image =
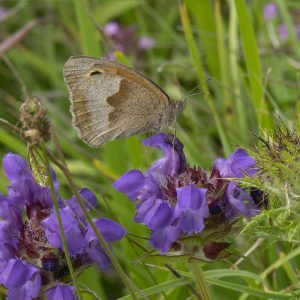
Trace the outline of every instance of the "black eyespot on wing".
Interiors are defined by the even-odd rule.
[[[96,70],[92,72],[91,71],[90,76],[101,74],[103,73],[99,70]]]

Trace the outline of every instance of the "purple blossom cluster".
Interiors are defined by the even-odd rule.
[[[0,227],[1,244],[0,249],[0,283],[8,289],[8,300],[17,300],[21,299],[28,300],[34,299],[43,294],[50,300],[68,300],[77,299],[75,292],[75,287],[69,285],[70,281],[69,270],[67,265],[57,219],[53,204],[51,190],[46,186],[41,186],[36,182],[28,165],[20,156],[10,153],[4,156],[2,164],[3,169],[10,183],[6,197],[0,194],[0,214],[1,218]],[[52,169],[52,176],[67,244],[75,271],[96,263],[105,271],[110,265],[110,261],[100,245],[78,202],[75,197],[64,201],[59,194],[59,188],[54,171]],[[114,221],[104,218],[95,220],[96,225],[108,243],[120,240],[126,233],[125,229]],[[88,210],[95,206],[97,202],[96,196],[87,188],[82,188],[80,193]]]
[[[106,24],[104,31],[105,35],[112,41],[115,50],[120,51],[126,54],[136,54],[137,57],[142,54],[146,51],[153,48],[155,45],[155,41],[153,38],[144,36],[138,39],[136,37],[136,32],[135,27],[131,26],[127,27],[122,27],[119,23],[115,22],[111,22]],[[111,52],[107,54],[108,58],[113,60],[115,59],[114,54]]]
[[[270,2],[264,6],[264,19],[267,21],[271,21],[275,19],[278,15],[278,8],[275,2]],[[286,40],[288,38],[289,34],[287,25],[283,23],[280,23],[277,29],[279,35],[282,40]],[[300,24],[296,25],[295,29],[298,39],[300,39]]]
[[[177,241],[186,236],[201,233],[207,226],[217,226],[221,224],[233,222],[243,216],[250,218],[258,213],[259,209],[255,201],[247,191],[239,185],[238,181],[228,178],[241,178],[247,175],[252,176],[257,172],[255,160],[242,149],[238,149],[226,159],[219,158],[215,161],[210,175],[202,169],[188,166],[184,155],[182,142],[170,135],[160,133],[144,140],[144,145],[160,149],[164,155],[155,161],[145,174],[135,169],[127,172],[114,183],[115,189],[127,195],[129,199],[135,202],[136,208],[135,222],[144,223],[151,231],[150,242],[154,248],[159,249],[162,254],[168,252],[170,248],[175,247]]]

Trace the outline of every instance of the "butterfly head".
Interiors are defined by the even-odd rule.
[[[186,101],[184,100],[182,101],[174,101],[171,103],[169,113],[167,117],[167,126],[164,127],[167,127],[173,123],[177,118],[178,114],[184,110],[186,103]]]

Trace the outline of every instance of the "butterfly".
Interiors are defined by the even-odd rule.
[[[83,56],[73,56],[68,59],[64,66],[64,79],[70,95],[71,107],[71,111],[73,118],[73,125],[77,130],[81,139],[86,143],[92,147],[98,147],[107,142],[122,137],[126,137],[152,131],[158,131],[169,126],[173,123],[177,116],[185,108],[185,101],[171,101],[167,94],[155,83],[139,72],[122,64],[107,59]]]

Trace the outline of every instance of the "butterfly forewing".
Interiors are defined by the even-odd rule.
[[[71,109],[73,117],[73,123],[79,132],[81,138],[90,145],[96,147],[110,140],[123,136],[129,136],[141,133],[160,129],[165,122],[171,105],[168,96],[153,82],[139,73],[132,69],[112,61],[88,57],[78,56],[80,57],[71,57],[66,63],[64,67],[64,78],[70,94],[70,99],[72,103]]]

